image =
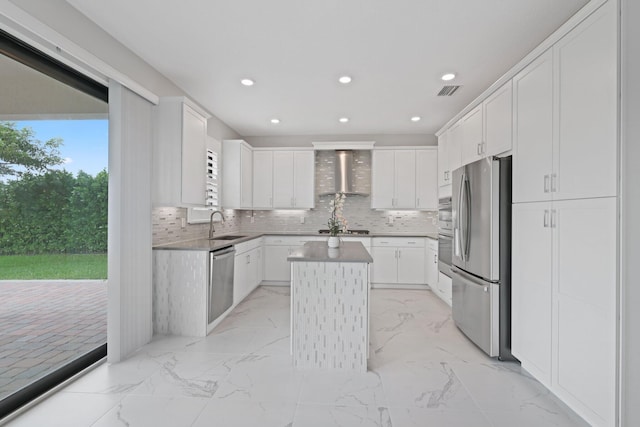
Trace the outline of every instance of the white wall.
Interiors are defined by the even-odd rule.
[[[622,271],[621,275],[622,345],[621,425],[627,427],[640,426],[640,366],[638,362],[640,355],[640,262],[640,184],[640,120],[640,53],[640,2],[636,0],[621,0],[621,74],[621,88],[622,100],[621,123],[621,252]]]

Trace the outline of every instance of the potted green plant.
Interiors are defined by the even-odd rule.
[[[338,234],[342,232],[346,232],[348,223],[343,214],[344,203],[346,198],[346,194],[342,193],[336,193],[334,197],[330,202],[330,207],[331,215],[328,221],[329,232],[330,236],[328,240],[328,246],[332,248],[336,248],[339,246],[340,242]]]

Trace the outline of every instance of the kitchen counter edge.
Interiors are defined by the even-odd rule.
[[[207,251],[213,251],[265,236],[290,236],[294,237],[299,236],[326,236],[328,239],[328,235],[324,234],[305,232],[233,232],[226,235],[232,235],[243,234],[242,238],[231,240],[211,240],[201,238],[171,243],[153,246],[153,250],[184,250]],[[414,232],[404,233],[398,232],[394,233],[390,232],[382,233],[374,232],[367,235],[357,234],[348,234],[340,235],[340,237],[353,237],[362,238],[385,237],[410,237],[429,238],[437,241],[437,233],[420,233]],[[215,237],[224,237],[225,235],[221,235]]]

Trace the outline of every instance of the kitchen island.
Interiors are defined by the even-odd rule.
[[[291,351],[295,367],[335,370],[366,371],[369,345],[369,265],[374,261],[361,242],[342,242],[339,248],[328,248],[326,241],[313,241],[292,252],[288,259],[291,263]]]

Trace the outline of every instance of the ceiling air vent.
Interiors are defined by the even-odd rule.
[[[438,96],[451,96],[461,87],[458,85],[445,85],[440,91],[437,95]]]

